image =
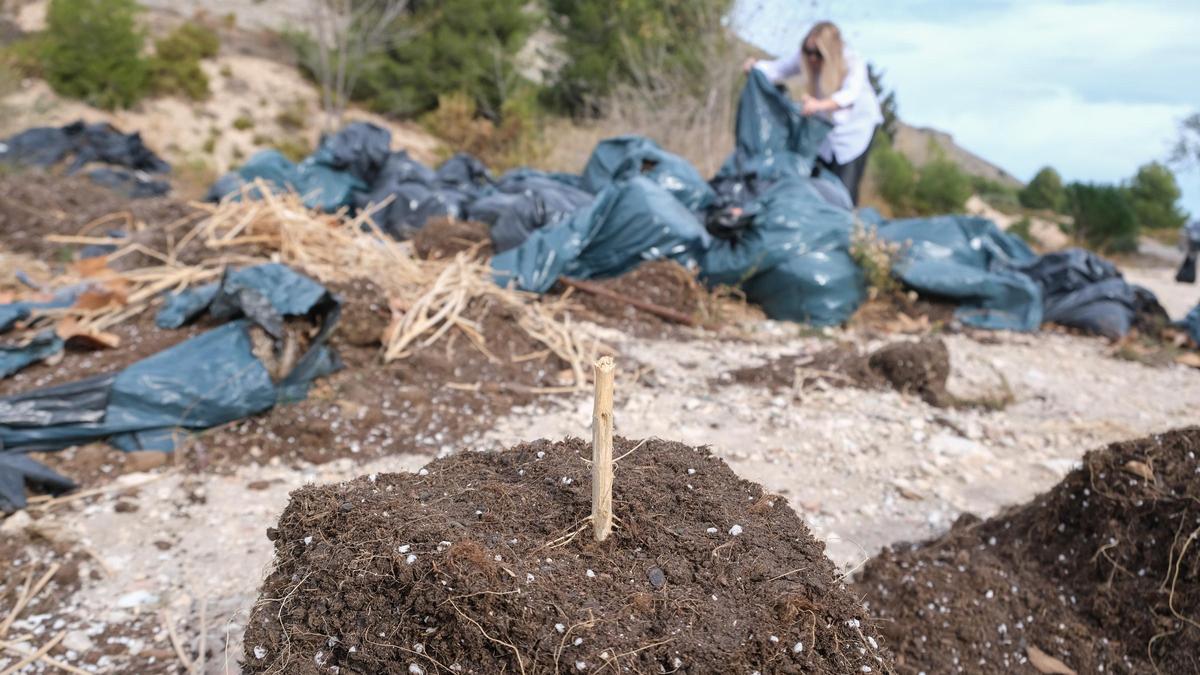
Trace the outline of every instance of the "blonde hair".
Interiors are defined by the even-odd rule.
[[[801,65],[806,90],[809,95],[827,97],[839,90],[844,82],[847,72],[844,56],[844,44],[840,31],[833,22],[823,21],[815,24],[807,34],[801,44],[801,50],[811,43],[822,54],[822,66],[817,77],[808,71],[807,59],[802,56]]]

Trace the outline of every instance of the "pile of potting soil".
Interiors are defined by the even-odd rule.
[[[645,673],[858,673],[890,671],[891,663],[859,602],[846,590],[820,544],[783,500],[738,477],[709,451],[669,442],[616,440],[617,467],[613,497],[619,527],[606,542],[595,542],[587,522],[591,498],[589,445],[577,439],[526,443],[501,453],[462,453],[432,463],[418,474],[379,474],[336,485],[306,487],[295,492],[278,525],[267,532],[275,544],[275,567],[265,582],[245,633],[245,672],[298,673],[469,673],[622,672]]]
[[[926,543],[889,549],[866,565],[855,591],[865,596],[902,673],[1123,672],[1200,673],[1200,427],[1191,427],[1095,450],[1057,486],[1027,504],[987,521],[964,516],[945,536]]]

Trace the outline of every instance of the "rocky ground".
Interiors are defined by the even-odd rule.
[[[1061,479],[1091,447],[1193,423],[1200,401],[1197,372],[1182,366],[1152,367],[1112,357],[1112,347],[1102,340],[1053,333],[944,335],[951,359],[950,393],[964,399],[989,400],[1006,407],[933,407],[916,396],[889,390],[831,386],[820,379],[802,390],[773,390],[724,381],[731,370],[763,364],[780,355],[819,352],[839,339],[869,349],[887,340],[844,329],[814,334],[792,325],[763,322],[740,338],[644,339],[596,326],[590,330],[617,350],[622,373],[616,398],[618,433],[632,438],[657,437],[710,447],[740,475],[787,499],[827,547],[827,554],[846,571],[855,569],[886,544],[940,534],[963,511],[988,516],[1005,505],[1023,502]],[[79,587],[60,608],[17,620],[10,635],[28,634],[35,645],[43,633],[66,631],[64,643],[86,669],[138,664],[144,672],[173,672],[179,665],[166,628],[172,621],[186,654],[195,655],[203,635],[208,672],[236,672],[242,632],[273,551],[265,529],[276,521],[291,491],[305,484],[342,481],[373,472],[415,471],[432,458],[426,454],[398,454],[360,464],[346,451],[343,458],[319,465],[274,460],[221,472],[194,472],[175,465],[120,476],[91,495],[40,505],[5,521],[3,532],[42,541],[79,556]],[[587,396],[545,397],[489,422],[490,430],[462,450],[491,450],[542,437],[588,436],[591,402]]]

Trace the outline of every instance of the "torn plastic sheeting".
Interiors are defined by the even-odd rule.
[[[1044,300],[1044,320],[1116,339],[1125,336],[1134,324],[1140,307],[1147,304],[1143,296],[1150,293],[1128,283],[1112,263],[1091,252],[1076,248],[1043,255],[1032,263],[1021,267],[1021,271],[1029,275],[1041,288]]]
[[[64,347],[63,341],[51,331],[46,331],[21,344],[0,344],[0,379],[8,377],[28,366],[41,361],[62,351]]]
[[[53,495],[62,494],[78,487],[74,482],[40,463],[20,453],[0,451],[0,513],[10,513],[27,507],[26,485]]]
[[[848,254],[854,221],[850,212],[831,205],[822,198],[813,183],[817,179],[792,177],[776,183],[758,199],[746,205],[746,211],[751,217],[748,226],[736,232],[735,238],[715,240],[701,259],[701,276],[710,285],[742,285],[750,300],[763,306],[771,318],[825,324],[839,323],[847,319],[861,303],[864,293],[861,273]]]
[[[298,190],[300,179],[294,163],[276,150],[262,150],[250,157],[241,167],[220,177],[209,189],[204,198],[207,202],[217,202],[228,197],[238,195],[242,187],[259,179],[278,191]],[[256,189],[249,196],[256,199],[261,198]]]
[[[815,116],[804,116],[794,102],[759,70],[752,68],[739,99],[735,127],[736,150],[722,166],[713,181],[719,193],[726,198],[738,202],[751,198],[771,183],[789,177],[810,177],[820,146],[832,127],[829,122]]]
[[[226,271],[221,281],[171,295],[156,316],[156,324],[161,328],[177,328],[191,322],[206,311],[216,320],[227,320],[247,316],[274,337],[282,336],[284,316],[302,316],[314,311],[327,312],[335,302],[324,286],[280,263],[266,264]]]
[[[544,293],[550,289],[560,276],[585,279],[615,276],[627,271],[643,261],[670,258],[692,267],[712,240],[694,214],[657,183],[643,176],[637,176],[627,181],[615,183],[604,189],[591,205],[558,224],[537,230],[521,246],[493,256],[492,265],[496,282],[501,285],[512,283],[522,290]]]
[[[954,316],[966,324],[983,328],[1034,331],[1041,325],[1043,314],[1042,292],[1033,279],[1013,268],[1033,261],[1034,254],[1020,239],[1001,231],[988,219],[966,216],[940,216],[889,221],[877,229],[879,237],[902,246],[901,257],[892,270],[903,283],[919,292],[959,304]]]
[[[706,208],[714,202],[716,195],[694,167],[684,159],[663,149],[655,142],[642,136],[626,135],[605,140],[599,143],[593,151],[583,172],[583,183],[590,192],[597,193],[615,181],[628,179],[638,175],[643,175],[655,181],[674,196],[689,209],[696,211]]]
[[[101,377],[0,399],[0,447],[24,450],[48,450],[103,439],[122,449],[172,450],[175,430],[202,429],[249,416],[283,402],[302,399],[313,379],[337,370],[341,363],[325,343],[338,320],[339,303],[324,287],[280,264],[266,264],[227,274],[207,308],[215,318],[246,315],[140,361],[113,376]],[[283,333],[283,316],[305,316],[317,321],[320,330],[289,372],[275,382],[255,353],[249,332],[254,325],[277,337]]]

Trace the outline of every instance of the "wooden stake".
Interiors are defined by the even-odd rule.
[[[612,458],[613,446],[613,396],[615,363],[611,356],[603,356],[594,365],[595,394],[593,419],[592,498],[592,517],[595,541],[605,541],[611,532],[613,518],[612,507],[613,466]]]

